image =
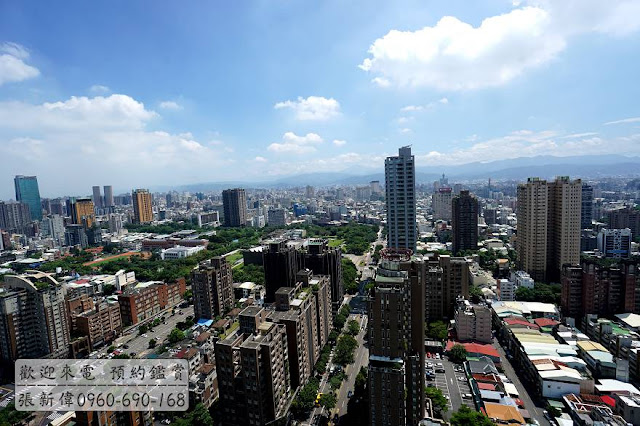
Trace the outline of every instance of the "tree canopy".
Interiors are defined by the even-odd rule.
[[[338,340],[335,351],[334,358],[335,363],[343,365],[349,364],[354,362],[354,352],[358,345],[356,339],[352,336],[348,334],[343,334]]]
[[[441,390],[435,387],[425,387],[425,393],[426,397],[430,399],[435,410],[441,413],[445,413],[448,409],[448,401],[444,396]]]
[[[519,301],[534,301],[546,303],[552,303],[557,305],[561,305],[561,296],[562,288],[560,284],[548,284],[535,282],[533,290],[525,287],[519,287],[516,291],[515,298]]]
[[[494,424],[487,416],[464,405],[463,404],[457,412],[453,413],[450,422],[451,426],[494,426]]]
[[[342,263],[342,275],[345,292],[349,294],[353,294],[357,293],[358,289],[358,281],[357,283],[358,274],[356,266],[349,258],[344,257],[341,259]]]
[[[465,361],[468,354],[468,353],[464,346],[463,346],[459,344],[455,344],[451,349],[449,352],[449,358],[452,362],[457,363],[461,363]]]
[[[448,326],[442,321],[434,321],[428,325],[427,336],[432,339],[441,341],[446,339],[448,334]]]

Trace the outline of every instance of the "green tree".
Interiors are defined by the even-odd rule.
[[[116,289],[114,285],[112,284],[107,284],[103,286],[103,294],[104,296],[108,296],[114,294]]]
[[[154,338],[150,339],[150,340],[148,344],[148,347],[152,349],[153,348],[157,345],[157,342],[155,338]]]
[[[449,358],[452,362],[457,363],[461,363],[465,361],[468,354],[467,351],[464,346],[459,344],[455,344],[451,349],[449,352]]]
[[[360,324],[355,320],[350,320],[348,323],[348,333],[354,336],[358,335],[360,331]]]
[[[317,395],[319,386],[319,381],[315,378],[311,378],[308,383],[301,388],[297,394],[291,405],[291,411],[295,418],[299,420],[307,418],[309,412],[313,409]]]
[[[185,300],[189,300],[193,297],[193,293],[191,289],[187,289],[183,295],[182,296],[183,299]]]
[[[319,400],[319,404],[328,410],[332,410],[336,405],[337,399],[334,393],[330,392],[331,393],[323,394]]]
[[[112,345],[108,347],[107,350],[108,353],[111,353],[116,349],[115,346]]]
[[[368,370],[366,367],[362,366],[355,379],[355,386],[356,392],[360,391],[364,391],[365,388],[368,380]]]
[[[129,354],[123,353],[116,355],[112,358],[115,359],[129,359],[131,358]]]
[[[32,414],[30,412],[20,411],[16,411],[14,402],[10,402],[7,406],[0,411],[0,426],[4,426],[17,425],[21,423],[21,422]]]
[[[435,410],[441,413],[445,413],[448,409],[448,401],[444,396],[441,390],[435,387],[425,387],[425,393],[426,397],[432,401],[433,406]]]
[[[451,426],[495,426],[493,422],[489,418],[483,414],[477,411],[471,409],[467,406],[463,405],[457,412],[453,413],[450,422]]]
[[[345,292],[349,294],[356,294],[358,291],[358,282],[357,284],[358,272],[356,266],[349,258],[344,257],[341,259],[342,265],[342,274]]]
[[[175,343],[184,339],[185,335],[183,331],[177,328],[174,328],[170,333],[168,339],[171,344]]]
[[[428,327],[427,336],[432,339],[441,341],[446,339],[448,334],[448,328],[446,324],[442,321],[435,321],[430,323]]]
[[[171,425],[178,426],[190,426],[194,425],[213,426],[213,420],[208,410],[202,403],[198,403],[192,410],[187,412],[183,417],[174,418]]]
[[[346,365],[354,362],[354,353],[357,346],[357,342],[355,338],[348,334],[346,334],[341,336],[338,340],[335,351],[334,356],[334,360],[337,364]]]
[[[479,287],[475,285],[471,285],[469,288],[470,299],[472,303],[480,303],[481,299],[482,299],[483,295]]]

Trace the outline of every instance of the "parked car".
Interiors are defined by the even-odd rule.
[[[353,392],[352,391],[348,391],[347,397],[350,399],[353,395]]]
[[[462,394],[462,398],[465,399],[471,399],[472,397],[472,395],[468,393],[464,393],[466,394]]]

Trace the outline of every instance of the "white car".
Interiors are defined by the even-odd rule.
[[[148,337],[146,333],[144,334],[140,335],[144,338]]]

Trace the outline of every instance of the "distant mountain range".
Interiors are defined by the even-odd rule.
[[[534,176],[548,179],[560,175],[567,175],[577,178],[628,177],[640,177],[640,157],[628,157],[620,155],[592,155],[564,157],[546,156],[526,157],[488,162],[477,162],[454,166],[450,165],[421,167],[416,167],[416,183],[430,183],[437,179],[444,173],[452,182],[457,181],[461,182],[487,179],[502,180],[522,180]],[[202,191],[216,191],[231,187],[260,188],[279,188],[309,185],[317,186],[350,185],[366,184],[373,180],[385,181],[382,163],[380,173],[370,174],[359,174],[344,172],[311,173],[288,176],[264,181],[238,181],[199,183],[174,187],[160,186],[151,189],[155,191],[164,191],[171,190],[197,192]]]

